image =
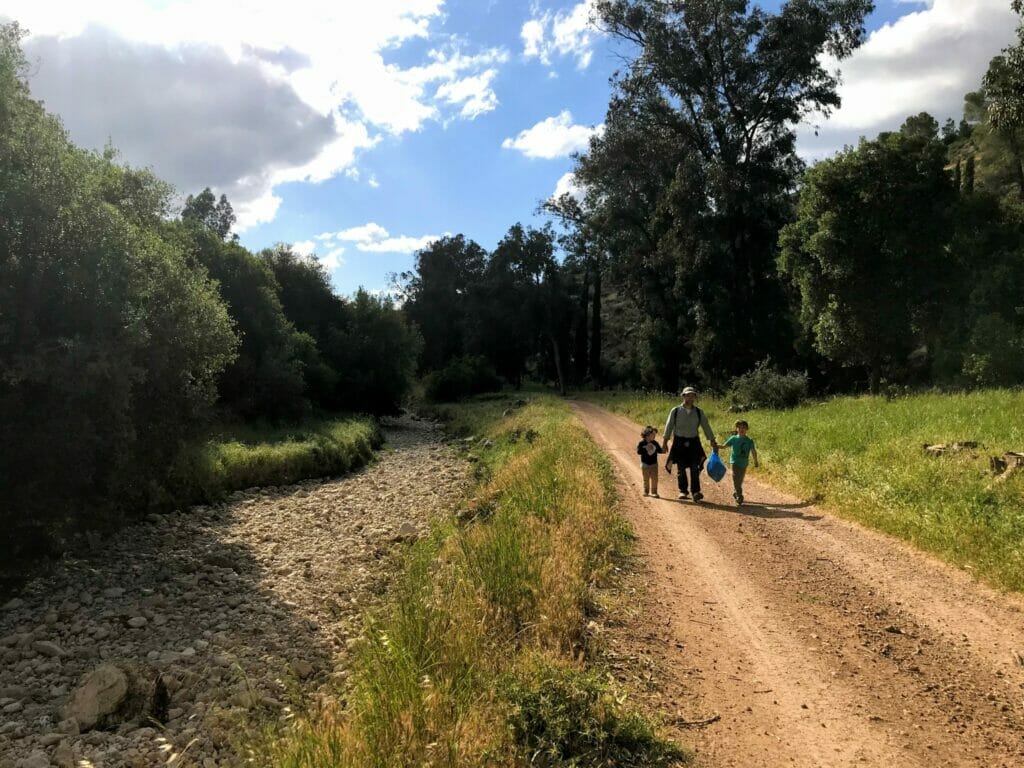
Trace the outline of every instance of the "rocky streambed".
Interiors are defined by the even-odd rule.
[[[240,725],[282,716],[286,707],[300,705],[345,682],[349,652],[362,632],[362,612],[381,597],[394,570],[393,549],[425,532],[431,517],[451,511],[470,486],[470,469],[430,423],[404,418],[386,425],[388,448],[376,463],[345,478],[236,493],[227,503],[149,518],[96,545],[88,558],[63,560],[0,609],[0,768],[46,768],[50,766],[157,766],[184,750],[179,763],[209,767],[238,765]]]

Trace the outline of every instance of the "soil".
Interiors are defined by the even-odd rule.
[[[612,457],[622,491],[623,511],[634,527],[646,576],[641,599],[625,626],[609,628],[609,648],[658,681],[641,694],[665,712],[681,743],[695,749],[700,766],[1024,766],[1024,599],[1000,593],[962,572],[891,538],[863,528],[757,481],[755,468],[748,472],[742,508],[733,502],[730,476],[717,485],[704,475],[704,502],[677,501],[676,476],[660,472],[662,498],[643,497],[639,462],[635,452],[640,426],[591,404],[577,403],[575,407],[596,441]],[[701,726],[684,725],[703,720],[715,721]]]

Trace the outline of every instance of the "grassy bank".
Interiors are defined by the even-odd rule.
[[[372,458],[374,449],[383,444],[383,437],[376,423],[369,417],[344,418],[312,420],[295,426],[279,427],[244,425],[223,429],[183,451],[172,470],[170,481],[170,493],[174,504],[183,505],[217,500],[236,490],[254,487],[286,485],[310,478],[341,475],[364,465]]]
[[[806,498],[817,498],[835,512],[909,541],[979,575],[996,586],[1024,591],[1024,476],[1018,475],[1004,483],[994,483],[987,458],[1009,450],[1024,451],[1024,392],[991,390],[960,394],[923,394],[888,400],[878,397],[839,398],[786,411],[756,410],[742,415],[748,421],[764,465],[752,474]],[[675,398],[604,392],[587,397],[642,424],[650,423],[661,429]],[[721,440],[730,432],[737,417],[725,411],[727,403],[702,399],[701,404]],[[924,444],[977,441],[983,446],[977,450],[935,458],[921,451]]]
[[[659,739],[650,723],[627,709],[602,676],[585,669],[587,639],[584,630],[596,587],[607,580],[615,555],[628,546],[628,531],[615,512],[609,464],[568,409],[553,399],[539,399],[503,418],[510,401],[482,401],[443,409],[453,431],[473,438],[465,443],[478,461],[480,484],[464,510],[408,550],[402,576],[390,592],[388,608],[369,620],[366,637],[354,663],[350,687],[338,692],[337,705],[295,718],[288,727],[268,732],[255,748],[258,764],[310,768],[348,766],[656,766],[672,764],[684,756],[677,748]]]

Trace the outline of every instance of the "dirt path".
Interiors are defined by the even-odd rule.
[[[89,558],[63,560],[0,608],[0,768],[151,767],[168,763],[163,747],[189,748],[177,765],[219,768],[246,764],[239,750],[240,724],[254,725],[334,690],[347,678],[348,648],[362,632],[362,611],[381,597],[394,569],[391,550],[425,530],[432,516],[449,513],[470,486],[470,467],[429,423],[403,418],[386,425],[387,449],[376,463],[342,478],[235,493],[229,502],[170,515],[156,515],[103,541]],[[162,676],[171,698],[159,725],[135,713],[120,716],[104,731],[68,718],[63,709],[82,675],[104,664],[135,672],[144,682]]]
[[[668,679],[667,703],[686,721],[720,713],[721,720],[705,728],[687,730],[684,740],[697,748],[701,766],[1024,766],[1024,665],[1024,599],[999,594],[955,570],[896,541],[841,520],[748,478],[744,508],[734,507],[728,476],[719,486],[705,478],[705,503],[676,502],[675,477],[661,473],[662,499],[643,498],[636,449],[640,426],[588,403],[575,404],[595,440],[613,459],[625,496],[624,510],[637,532],[650,577],[640,625],[634,628],[635,652],[653,657]]]

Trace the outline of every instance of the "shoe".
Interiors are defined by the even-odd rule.
[[[737,506],[741,506],[744,502],[744,498],[741,496],[737,496],[736,500],[737,502]]]
[[[646,496],[644,497],[651,495],[646,491],[644,491],[643,496]]]
[[[660,495],[656,492],[655,492],[651,494],[651,495],[656,498],[660,498]]]
[[[682,500],[686,500],[689,498],[689,494],[686,492],[682,492],[678,494],[678,499]]]
[[[693,500],[695,501],[699,501],[703,499],[704,497],[703,493],[699,492],[695,492],[693,495]]]

